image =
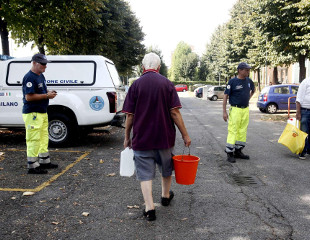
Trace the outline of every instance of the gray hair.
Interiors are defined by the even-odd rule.
[[[143,57],[142,64],[145,70],[152,69],[158,69],[158,68],[160,65],[161,61],[158,55],[152,52],[147,54]]]

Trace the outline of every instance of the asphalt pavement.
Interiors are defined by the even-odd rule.
[[[158,239],[225,239],[229,240],[266,239],[310,239],[309,220],[310,220],[309,159],[300,160],[277,141],[285,126],[285,120],[270,119],[264,120],[261,113],[255,108],[251,109],[247,143],[244,152],[250,155],[250,160],[239,160],[234,165],[226,162],[225,146],[227,133],[227,123],[222,120],[222,101],[213,101],[198,99],[187,93],[179,93],[183,107],[181,112],[192,140],[190,153],[200,158],[196,179],[194,185],[180,185],[173,180],[172,188],[176,196],[169,207],[160,206],[161,189],[160,184],[160,176],[158,172],[153,185],[153,195],[156,206],[157,220],[153,222],[146,221],[141,214],[144,207],[139,182],[133,177],[120,177],[119,172],[120,153],[122,149],[124,129],[112,127],[100,128],[86,136],[71,148],[51,149],[51,159],[60,165],[60,169],[52,170],[45,176],[26,175],[26,167],[24,131],[11,131],[0,128],[0,239]],[[181,137],[178,132],[174,154],[182,154],[184,149]]]

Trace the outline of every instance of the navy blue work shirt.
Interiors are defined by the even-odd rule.
[[[253,82],[250,78],[242,79],[236,77],[231,79],[230,79],[226,87],[224,94],[227,94],[229,97],[229,104],[233,106],[246,107],[249,105],[250,95],[250,91],[254,92],[255,91],[255,87]]]
[[[25,97],[27,93],[28,94],[46,94],[47,92],[47,88],[45,78],[43,74],[38,75],[34,73],[31,70],[24,76],[22,85],[23,95],[23,103],[24,103],[22,112],[25,114],[34,112],[45,113],[47,112],[47,108],[50,100],[46,99],[35,101],[27,101]]]

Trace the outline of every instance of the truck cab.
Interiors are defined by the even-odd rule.
[[[49,123],[49,135],[50,143],[55,146],[61,146],[66,144],[73,140],[82,129],[91,129],[96,126],[115,125],[124,120],[124,116],[121,112],[126,93],[114,64],[112,61],[102,56],[79,55],[79,56],[69,55],[71,56],[47,56],[49,62],[44,74],[48,90],[53,90],[57,91],[57,96],[49,101],[48,111]],[[17,58],[0,62],[0,127],[7,127],[11,128],[24,127],[22,116],[23,99],[22,86],[23,77],[31,69],[31,57]]]

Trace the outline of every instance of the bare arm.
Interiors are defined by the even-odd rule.
[[[223,118],[225,122],[228,120],[228,116],[226,108],[227,104],[228,95],[226,94],[224,94],[223,101]]]
[[[134,116],[133,114],[126,114],[125,129],[125,135],[124,144],[124,148],[129,147],[131,148],[132,146],[130,135],[133,124],[133,120]]]
[[[26,94],[25,99],[28,101],[38,101],[48,99],[52,99],[56,97],[57,93],[56,91],[48,91],[48,93],[40,94],[35,93],[31,94]]]
[[[189,136],[186,128],[181,114],[178,108],[175,108],[170,111],[170,113],[172,118],[174,122],[177,126],[181,134],[184,141],[185,146],[188,147],[191,145],[191,140]]]
[[[296,101],[296,119],[300,121],[301,119],[301,106],[300,102]]]
[[[250,95],[250,99],[251,99],[255,92],[256,91],[251,91]]]

